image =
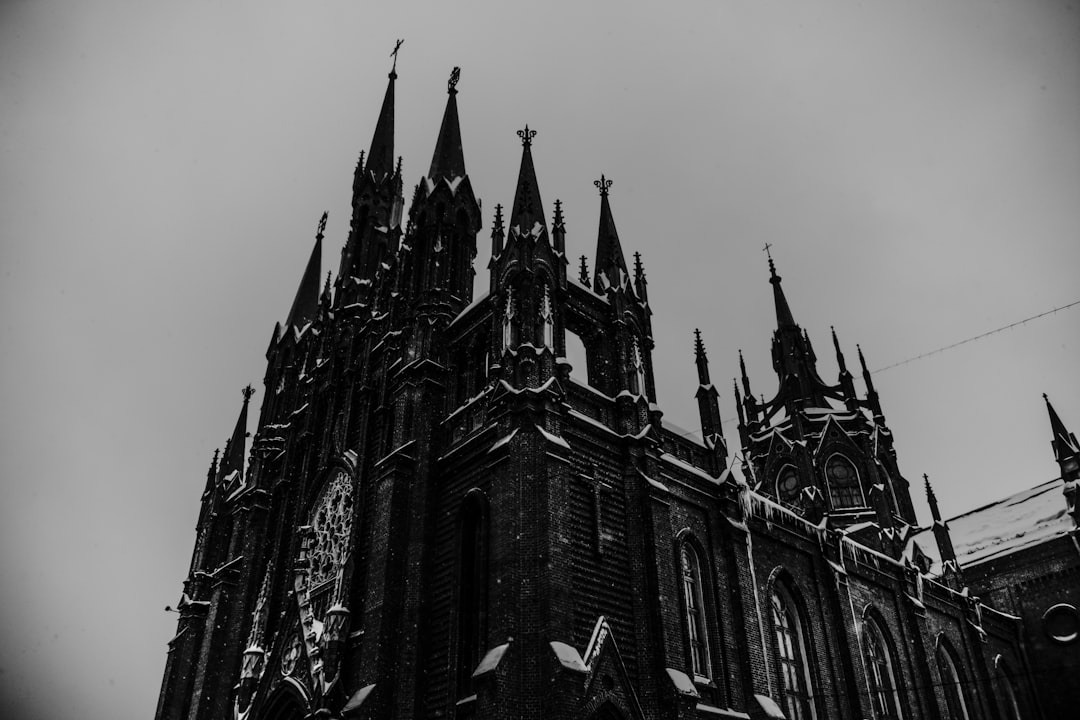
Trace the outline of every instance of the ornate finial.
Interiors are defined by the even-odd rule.
[[[643,278],[645,274],[642,261],[640,252],[634,252],[634,265],[635,277],[639,278]]]
[[[365,151],[361,149],[357,166],[362,170],[364,166],[365,156]]]
[[[705,353],[703,342],[701,337],[701,333],[699,328],[694,328],[695,344],[695,353],[700,356],[703,356]]]
[[[609,189],[614,182],[606,179],[605,175],[602,174],[601,179],[594,181],[594,186],[600,189],[600,194],[603,198],[609,194]]]
[[[332,271],[328,271],[326,279],[324,286],[323,294],[328,296],[330,292]]]
[[[776,275],[775,266],[771,254],[770,250],[773,244],[770,243],[766,242],[763,248],[767,255],[770,273],[774,278]]]
[[[587,264],[587,257],[583,254],[580,258],[580,270],[579,279],[580,283],[586,287],[590,287],[590,282]]]
[[[395,46],[391,54],[390,54],[393,59],[393,64],[391,73],[391,77],[396,76],[396,63],[398,56],[398,52],[404,41],[403,39],[397,39]]]
[[[495,216],[493,224],[493,232],[500,234],[504,232],[503,206],[501,204],[497,204],[495,208]]]
[[[527,147],[531,146],[532,140],[537,134],[535,130],[530,130],[526,123],[525,129],[517,131],[517,135],[522,141],[523,147]]]
[[[555,199],[555,205],[553,225],[556,227],[561,227],[564,223],[561,199]]]
[[[456,86],[460,79],[460,67],[454,66],[452,70],[448,83],[448,93],[452,94],[456,93]]]
[[[403,160],[402,156],[399,156],[396,166],[395,174],[400,177],[402,173],[402,166]]]
[[[317,233],[317,238],[320,239],[323,237],[325,230],[328,218],[328,212],[324,212],[321,217],[318,224]]]
[[[255,391],[253,387],[249,383],[242,391],[245,405],[248,402]]]

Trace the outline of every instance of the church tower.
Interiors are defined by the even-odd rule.
[[[881,533],[873,542],[888,547],[890,553],[899,553],[898,530],[916,523],[907,481],[898,470],[891,432],[887,426],[861,347],[858,353],[866,395],[859,399],[835,330],[831,334],[839,372],[837,384],[829,385],[819,376],[816,354],[808,334],[796,323],[771,255],[768,260],[776,320],[772,343],[772,363],[778,379],[777,393],[768,402],[754,397],[741,353],[742,394],[739,411],[739,432],[746,460],[745,470],[755,490],[817,521],[827,515],[829,526],[841,528],[871,521]]]
[[[1006,618],[982,622],[981,604],[923,578],[899,555],[914,514],[872,380],[859,350],[866,394],[858,397],[834,332],[840,375],[834,386],[820,379],[810,338],[794,320],[773,262],[768,262],[776,312],[772,359],[779,386],[773,400],[755,399],[744,366],[737,395],[744,478],[733,472],[704,341],[695,331],[693,350],[701,441],[665,422],[654,385],[652,312],[643,257],[626,253],[615,222],[618,197],[605,174],[598,179],[597,234],[581,241],[595,252],[567,276],[569,231],[560,199],[548,216],[540,194],[544,154],[535,152],[537,130],[519,129],[520,165],[486,220],[468,174],[458,97],[460,68],[453,69],[430,165],[413,187],[405,220],[401,158],[394,160],[396,57],[369,144],[355,169],[349,226],[336,272],[323,277],[324,212],[288,314],[272,330],[256,431],[248,441],[249,386],[223,452],[215,452],[204,481],[193,556],[183,589],[156,714],[156,720],[579,720],[654,720],[884,717],[904,704],[907,718],[937,717],[928,700],[907,690],[941,684],[928,670],[937,627],[957,629],[949,642],[980,658],[972,639],[1019,668],[1015,629]],[[490,276],[477,294],[473,263],[484,222],[490,223]],[[566,349],[571,340],[584,349],[583,367],[573,368]]]

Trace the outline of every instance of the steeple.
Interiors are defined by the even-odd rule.
[[[863,379],[866,386],[866,396],[867,402],[874,416],[874,420],[879,424],[884,424],[884,419],[878,395],[874,387],[873,382],[860,346],[857,343],[857,352],[860,364]]]
[[[295,328],[302,328],[316,318],[319,304],[320,290],[319,284],[321,272],[321,245],[324,235],[328,214],[324,212],[319,222],[314,246],[306,268],[302,277],[285,325],[286,333]]]
[[[388,76],[389,80],[380,113],[367,157],[367,163],[364,170],[377,181],[394,171],[394,85],[397,77],[396,68],[397,51],[400,46],[400,40],[393,53],[394,65]]]
[[[460,67],[454,67],[448,83],[448,98],[428,176],[434,183],[443,178],[451,181],[466,174],[456,99],[457,92],[456,86],[460,78]]]
[[[928,504],[930,508],[933,522],[932,528],[939,551],[944,571],[951,570],[958,573],[960,569],[958,565],[956,556],[947,524],[942,519],[938,505],[937,499],[929,480],[928,475],[923,475]]]
[[[250,398],[255,393],[253,386],[249,385],[242,390],[243,400],[242,408],[231,437],[226,446],[225,452],[220,463],[220,475],[223,479],[235,471],[241,474],[243,473],[246,454],[246,443],[248,419],[248,409]]]
[[[839,343],[836,332],[834,327],[830,326],[831,335],[839,369],[839,381],[845,402],[849,409],[855,410],[857,402],[852,376],[846,366],[846,361]]]
[[[792,314],[781,285],[781,277],[776,273],[775,264],[768,250],[770,246],[766,243],[766,250],[768,254],[768,261],[770,273],[770,282],[773,287],[774,301],[776,313],[778,329],[784,329],[790,327],[798,327],[793,318]]]
[[[1043,393],[1051,423],[1052,437],[1052,445],[1064,485],[1063,491],[1066,497],[1069,514],[1073,517],[1075,523],[1080,527],[1080,447],[1074,434],[1068,431],[1050,402],[1047,395]]]
[[[514,201],[509,222],[511,235],[532,235],[537,238],[546,234],[547,227],[531,152],[532,139],[538,134],[526,125],[524,129],[517,132],[523,146],[522,156],[516,188]]]
[[[727,456],[726,443],[722,435],[721,420],[718,402],[718,392],[711,382],[705,348],[701,336],[700,329],[694,329],[694,349],[699,385],[695,395],[698,402],[702,433],[706,446],[712,450],[716,461],[713,467],[714,475],[719,476],[726,466]]]
[[[593,184],[600,190],[601,202],[600,221],[595,259],[593,287],[598,293],[603,293],[610,287],[621,288],[629,282],[629,276],[622,248],[615,225],[609,201],[609,190],[613,183],[603,175]]]

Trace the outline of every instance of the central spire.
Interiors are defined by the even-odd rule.
[[[593,287],[598,292],[603,292],[609,287],[622,287],[630,278],[609,201],[609,191],[614,182],[603,176],[593,184],[600,190],[601,205]]]
[[[531,151],[532,139],[538,134],[526,125],[524,129],[516,132],[522,141],[523,150],[516,190],[509,225],[512,233],[531,234],[537,237],[547,232],[545,216],[539,191]]]
[[[377,181],[394,171],[394,83],[397,77],[396,68],[397,53],[402,41],[398,41],[393,54],[394,64],[389,76],[388,84],[368,155],[365,171],[372,174]]]
[[[774,298],[778,328],[782,329],[786,327],[797,327],[782,288],[781,283],[782,278],[777,274],[774,262],[769,251],[771,246],[770,244],[766,243],[765,250],[768,256],[768,260],[770,275],[770,282],[773,286]]]
[[[428,176],[433,182],[443,177],[449,180],[466,175],[456,99],[456,86],[460,78],[460,67],[454,67],[448,82],[448,99]]]

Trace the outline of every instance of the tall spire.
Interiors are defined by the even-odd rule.
[[[456,86],[460,78],[460,67],[454,67],[448,82],[448,99],[428,176],[433,182],[445,177],[449,180],[466,175],[456,99]]]
[[[857,344],[857,352],[863,379],[866,386],[866,394],[867,402],[874,415],[874,420],[880,424],[884,422],[884,419],[880,404],[879,397],[874,387],[871,375],[869,371],[860,345]]]
[[[593,184],[599,189],[601,198],[601,209],[595,262],[593,287],[598,292],[603,292],[610,287],[621,288],[629,279],[627,267],[609,203],[609,190],[613,183],[603,175]]]
[[[773,286],[774,298],[778,328],[795,327],[796,325],[781,285],[781,278],[776,272],[775,265],[768,248],[772,245],[766,244],[765,249],[767,253],[770,273],[770,282]]]
[[[1057,462],[1064,465],[1071,457],[1074,461],[1071,469],[1076,470],[1076,461],[1080,456],[1080,446],[1077,442],[1076,436],[1068,431],[1049,400],[1045,392],[1043,396],[1050,419],[1053,439],[1052,444]]]
[[[932,518],[935,523],[942,521],[937,499],[929,480],[928,475],[924,473],[923,475],[926,495],[928,504],[931,511]]]
[[[699,380],[699,384],[704,386],[711,385],[711,381],[709,375],[708,363],[705,348],[701,336],[700,329],[695,328],[694,333],[695,338],[694,341],[695,361]]]
[[[326,225],[328,214],[324,212],[319,222],[315,244],[300,283],[285,325],[286,331],[295,327],[302,328],[316,317],[319,305],[321,266],[321,245]]]
[[[392,54],[394,60],[382,106],[368,155],[365,171],[373,176],[376,181],[380,180],[394,170],[394,84],[397,77],[396,69],[397,53],[403,41],[399,39]]]
[[[716,461],[713,467],[715,477],[719,476],[726,465],[727,454],[726,443],[722,435],[721,422],[718,400],[718,392],[710,381],[707,357],[699,328],[694,329],[694,342],[695,362],[698,374],[699,386],[695,394],[698,403],[702,434],[707,446],[714,452]]]
[[[932,529],[939,552],[943,568],[943,573],[948,578],[950,574],[954,573],[959,577],[960,570],[948,525],[942,519],[935,494],[929,480],[928,475],[923,475],[928,504],[929,504],[933,521]]]
[[[579,278],[579,282],[586,287],[591,288],[591,282],[589,276],[587,261],[587,257],[584,255],[580,255]]]
[[[242,473],[244,468],[244,462],[246,454],[246,443],[248,419],[248,408],[250,399],[255,391],[250,384],[242,390],[243,400],[242,408],[231,437],[226,446],[226,451],[220,462],[220,475],[223,477],[235,471]]]
[[[509,225],[512,234],[539,236],[546,233],[546,223],[534,167],[531,151],[532,139],[538,134],[526,125],[524,129],[517,132],[523,146],[521,163]]]

